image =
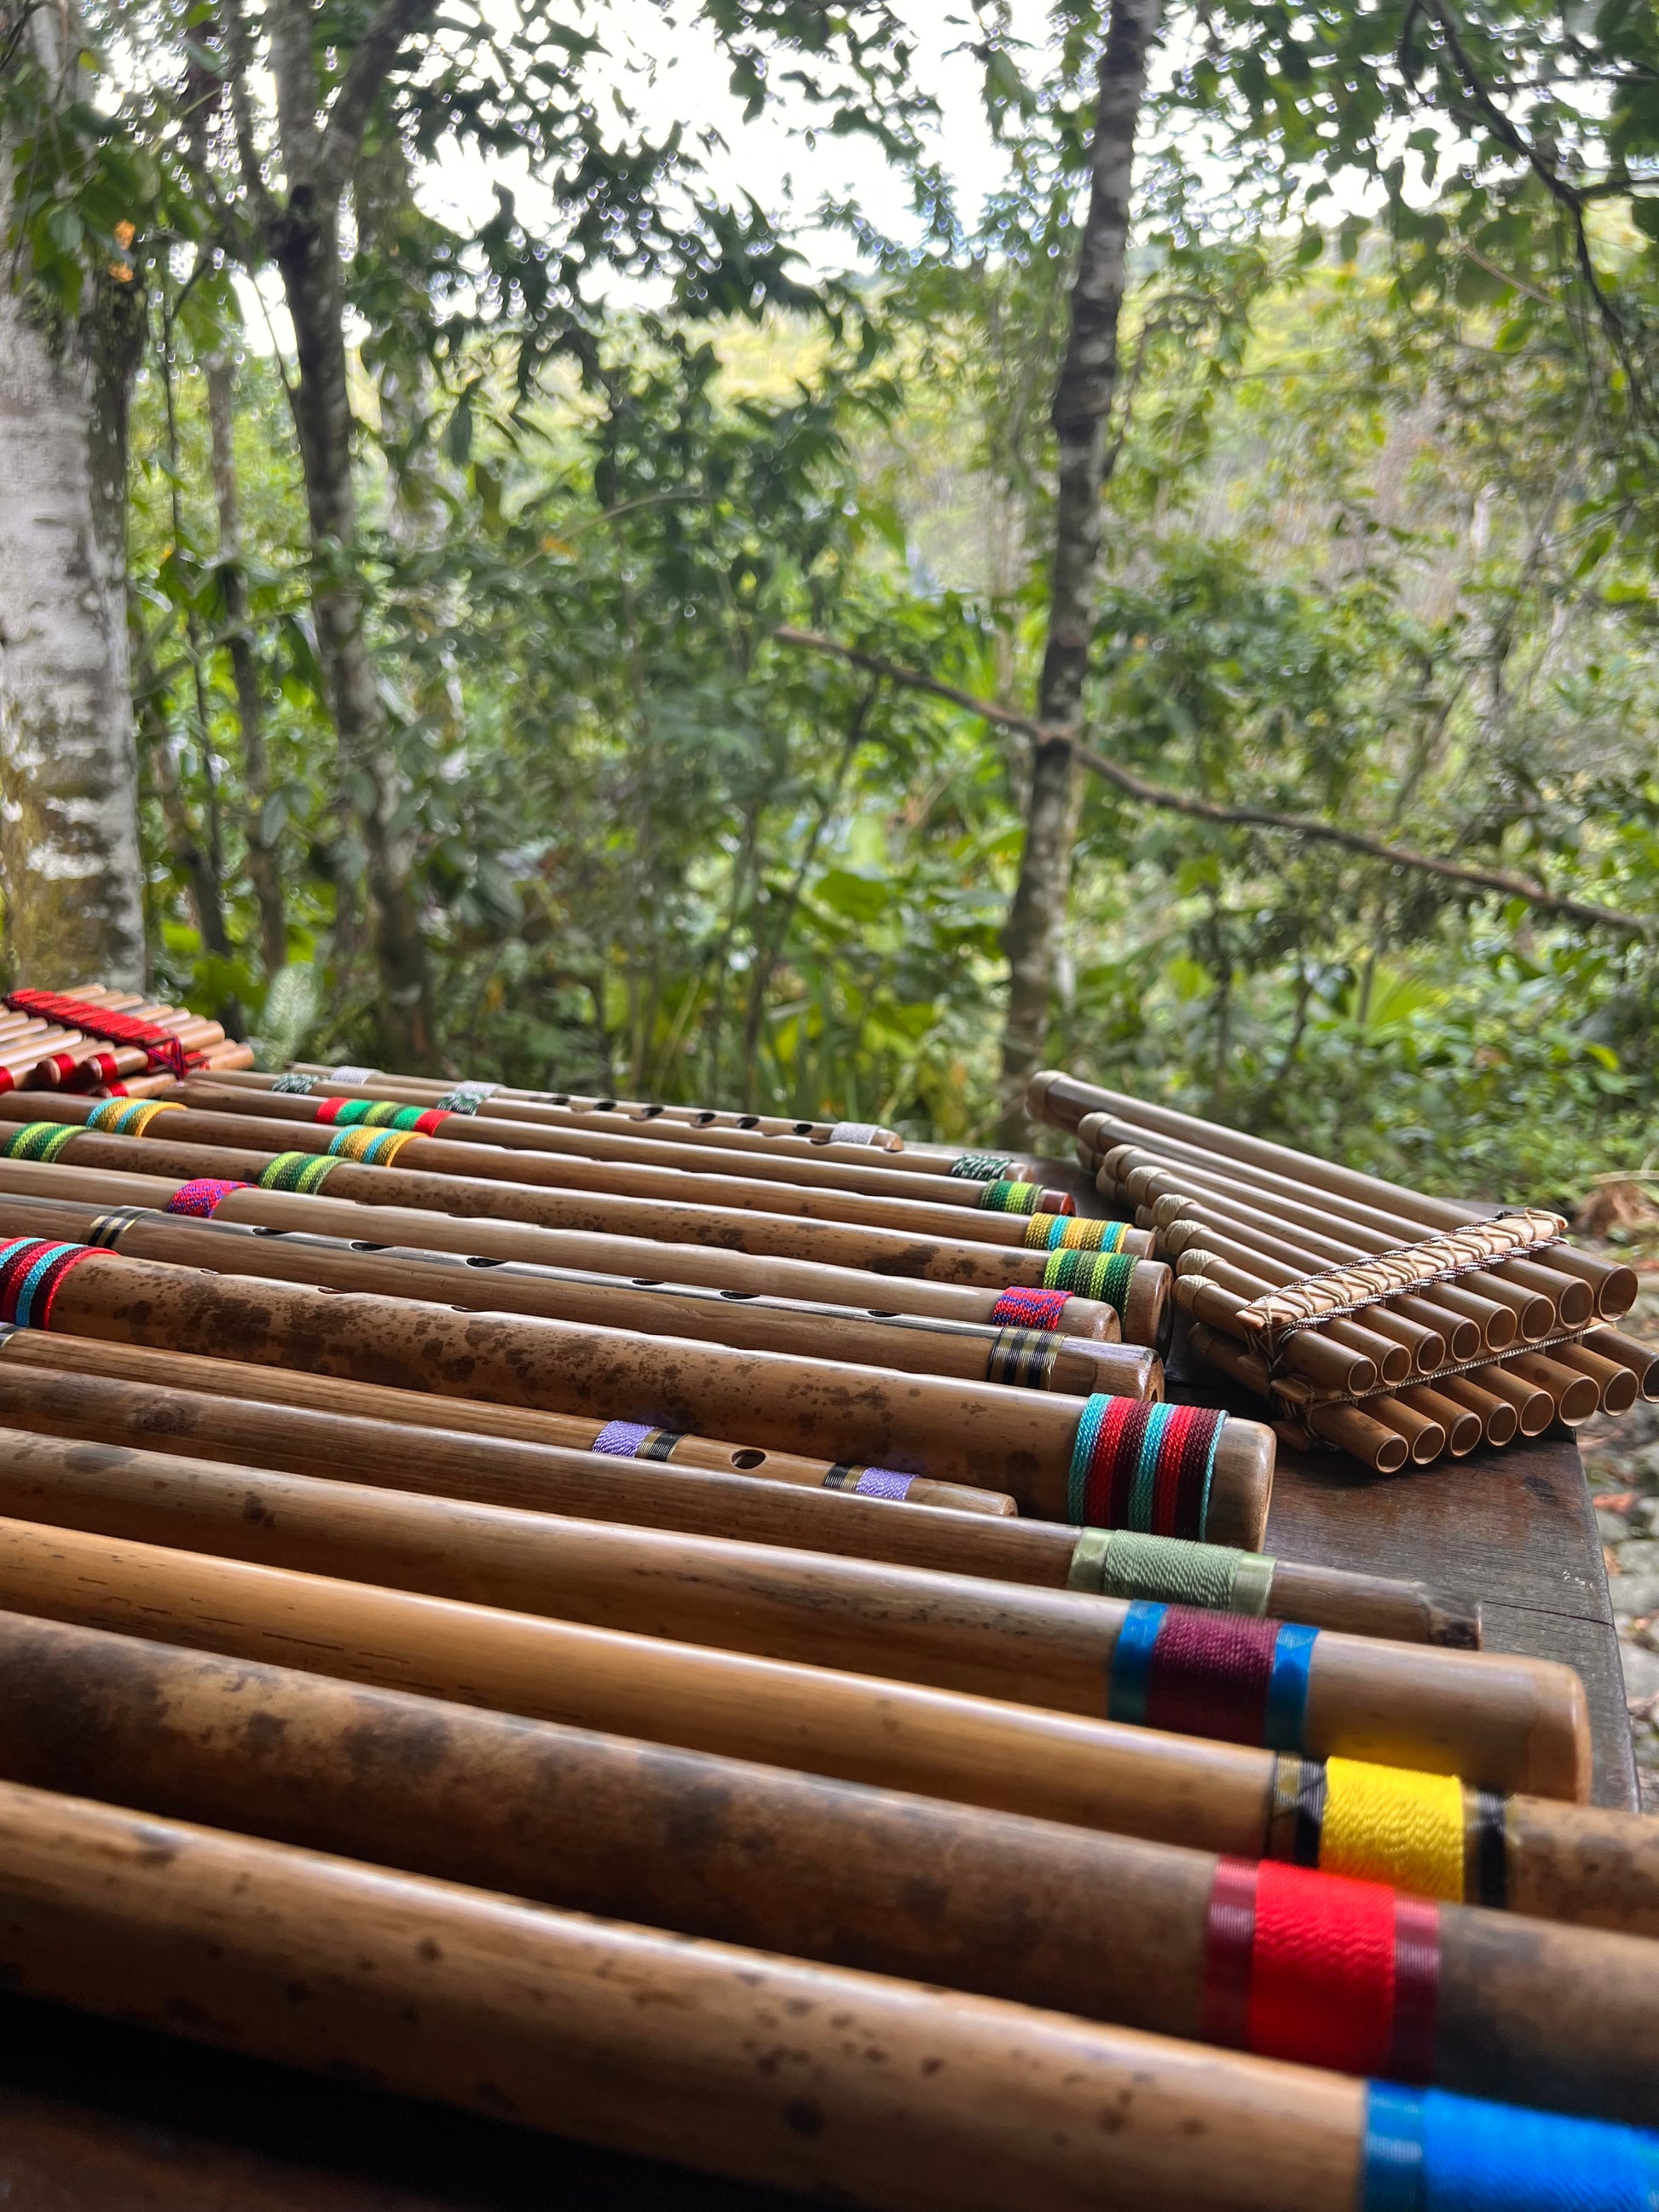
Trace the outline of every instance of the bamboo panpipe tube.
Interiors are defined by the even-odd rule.
[[[451,1452],[464,1437],[495,1437],[592,1458],[594,1443],[607,1424],[599,1419],[517,1408],[311,1374],[305,1380],[307,1406],[327,1416],[349,1415],[390,1422],[407,1429],[442,1429]],[[289,1370],[88,1338],[50,1337],[33,1330],[0,1332],[0,1345],[9,1362],[76,1376],[96,1375],[149,1384],[168,1383],[232,1396],[259,1406],[266,1420],[292,1405],[295,1388]],[[745,1482],[834,1495],[845,1504],[890,1503],[885,1486],[876,1500],[855,1489],[860,1467],[763,1449],[688,1433],[659,1431],[650,1440],[647,1460],[598,1455],[617,1481],[633,1488],[647,1467],[665,1460],[680,1472],[742,1476]],[[908,1487],[902,1503],[964,1513],[976,1522],[1015,1516],[1013,1498],[988,1490],[916,1478]],[[537,1504],[534,1496],[510,1501]],[[436,1486],[455,1492],[453,1482]]]
[[[1579,1373],[1542,1353],[1524,1352],[1512,1355],[1504,1364],[1512,1372],[1549,1393],[1557,1419],[1571,1427],[1591,1417],[1600,1407],[1599,1385],[1587,1374]]]
[[[1483,1441],[1483,1424],[1480,1414],[1435,1388],[1414,1386],[1398,1394],[1398,1401],[1413,1412],[1440,1425],[1445,1437],[1443,1449],[1452,1459],[1465,1457]]]
[[[995,1289],[1041,1286],[1049,1255],[1022,1245],[1024,1226],[1016,1216],[969,1216],[975,1239],[988,1227],[1010,1241],[999,1243],[915,1236],[902,1231],[696,1203],[686,1204],[408,1171],[404,1167],[365,1166],[342,1158],[328,1174],[329,1198],[509,1224],[605,1234],[620,1231],[753,1255],[796,1257],[888,1274]],[[68,1165],[112,1178],[140,1171],[178,1183],[207,1176],[257,1183],[278,1155],[197,1145],[200,1117],[192,1117],[189,1141],[173,1141],[173,1125],[185,1118],[168,1114],[156,1117],[141,1138],[85,1132],[72,1139],[54,1166]],[[49,1103],[59,1109],[49,1117],[62,1122],[80,1117],[32,1093],[31,1119]],[[273,1191],[260,1195],[270,1200],[300,1195]],[[276,1225],[301,1225],[293,1215]]]
[[[173,1265],[416,1300],[453,1300],[458,1309],[536,1316],[920,1373],[1058,1390],[1072,1395],[1137,1395],[1145,1375],[1145,1353],[1123,1345],[901,1316],[886,1316],[689,1286],[638,1285],[622,1279],[390,1246],[365,1249],[347,1240],[140,1211],[109,1214],[82,1203],[13,1197],[0,1206],[21,1232],[76,1242],[96,1241],[126,1255]]]
[[[1002,1490],[1048,1518],[1064,1517],[1073,1449],[1085,1401],[1060,1395],[714,1346],[553,1321],[469,1314],[436,1304],[302,1287],[249,1278],[216,1279],[119,1255],[101,1255],[64,1274],[58,1286],[52,1316],[55,1329],[183,1351],[204,1343],[234,1344],[243,1359],[303,1371],[680,1431],[729,1427],[764,1449],[812,1453],[830,1443],[843,1458]],[[1272,1434],[1252,1422],[1229,1421],[1217,1446],[1207,1536],[1260,1549],[1272,1479]],[[1142,1398],[1162,1395],[1162,1363],[1141,1352]],[[13,1222],[27,1201],[12,1200],[0,1216]]]
[[[446,1426],[453,1407],[465,1418],[473,1407],[428,1398],[413,1402],[431,1429],[359,1414],[210,1395],[205,1389],[131,1381],[30,1363],[29,1353],[116,1350],[129,1362],[150,1362],[164,1378],[180,1364],[162,1356],[15,1331],[0,1358],[0,1424],[60,1437],[186,1453],[197,1457],[626,1525],[773,1544],[1048,1589],[1085,1588],[1087,1570],[1077,1556],[1084,1530],[1031,1520],[994,1521],[949,1512],[894,1516],[881,1501],[843,1492],[822,1494],[665,1463],[623,1462],[586,1452],[459,1432]],[[1422,1584],[1275,1559],[1261,1603],[1265,1613],[1326,1629],[1473,1650],[1480,1644],[1479,1607]],[[270,1386],[270,1375],[196,1358],[184,1362],[189,1382],[235,1390],[244,1375]],[[353,1392],[375,1404],[404,1395],[368,1389]]]
[[[1120,1723],[816,1666],[783,1662],[142,1543],[0,1518],[0,1607],[222,1652],[583,1727],[1088,1826],[1096,1826],[1093,1772],[1124,1729]],[[1474,1779],[1484,1786],[1583,1802],[1590,1787],[1590,1737],[1583,1687],[1569,1668],[1543,1662],[1339,1638],[1340,1648],[1309,1693],[1304,1737],[1325,1752]]]
[[[457,1218],[411,1207],[375,1207],[331,1195],[331,1185],[319,1194],[262,1189],[253,1183],[231,1191],[214,1209],[216,1221],[559,1267],[573,1267],[658,1282],[706,1285],[719,1289],[844,1304],[986,1325],[1001,1291],[728,1250],[701,1244],[537,1228],[517,1223]],[[120,1205],[165,1209],[185,1181],[179,1176],[103,1174],[70,1164],[0,1158],[0,1195],[71,1200],[100,1212]],[[1115,1310],[1100,1300],[1067,1297],[1055,1334],[1116,1343],[1121,1333]]]
[[[533,1615],[591,1628],[903,1681],[1091,1717],[1103,1716],[1127,1606],[1120,1601],[771,1547],[570,1519],[124,1448],[0,1429],[0,1516]],[[1322,1632],[1311,1650],[1303,1750],[1317,1758],[1360,1741],[1393,1746],[1390,1764],[1414,1764],[1416,1738],[1450,1706],[1481,1713],[1486,1731],[1526,1727],[1509,1718],[1520,1701],[1558,1747],[1572,1735],[1573,1716],[1556,1682],[1517,1682],[1510,1662]]]
[[[1504,1400],[1516,1410],[1521,1436],[1530,1437],[1545,1432],[1554,1419],[1554,1403],[1549,1393],[1498,1362],[1474,1370],[1472,1378],[1481,1389]]]
[[[277,1668],[236,1667],[158,1646],[0,1614],[0,1654],[27,1679],[21,1707],[0,1723],[0,1768],[9,1782],[78,1790],[164,1816],[191,1818],[572,1909],[1030,2003],[1154,2033],[1206,2040],[1203,1998],[1215,1855],[840,1786],[691,1754],[647,1755],[636,1743],[526,1724]],[[1438,1911],[1436,2078],[1450,2087],[1640,2116],[1659,2042],[1638,1942],[1628,1936],[1534,1924],[1448,1902]],[[67,1700],[95,1744],[66,1758],[55,1749]],[[244,1790],[239,1739],[252,1735],[278,1747]],[[160,1776],[140,1751],[164,1714],[167,1766]],[[1077,1896],[1093,1898],[1097,1942],[1076,1941]],[[937,1899],[915,1898],[915,1865],[936,1868]],[[358,1738],[374,1743],[374,1774],[366,1788]],[[1021,1897],[1021,1927],[1009,1942],[1009,1896]],[[668,1853],[655,1842],[665,1832],[685,1838]]]
[[[1153,1209],[1154,1224],[1165,1238],[1180,1221],[1211,1226],[1238,1246],[1288,1269],[1287,1279],[1295,1279],[1364,1255],[1322,1238],[1304,1236],[1300,1243],[1288,1241],[1256,1225],[1243,1209],[1235,1209],[1211,1199],[1168,1197],[1158,1200]],[[1414,1334],[1398,1339],[1418,1345],[1418,1363],[1426,1368],[1474,1358],[1484,1346],[1482,1331],[1474,1321],[1417,1297],[1405,1295],[1367,1313],[1365,1320],[1374,1328],[1397,1331],[1407,1325]],[[1425,1339],[1431,1339],[1442,1347],[1437,1358],[1424,1358]]]
[[[1402,1383],[1418,1366],[1428,1370],[1444,1361],[1445,1338],[1401,1323],[1397,1334],[1383,1334],[1382,1324],[1393,1319],[1380,1309],[1365,1312],[1364,1322],[1346,1317],[1332,1318],[1319,1331],[1331,1341],[1372,1359],[1382,1379]],[[1165,1247],[1178,1261],[1190,1253],[1196,1257],[1201,1271],[1225,1287],[1245,1292],[1246,1283],[1258,1284],[1264,1293],[1297,1279],[1296,1270],[1267,1259],[1203,1224],[1182,1222],[1173,1224],[1164,1234]],[[1209,1267],[1211,1260],[1221,1262],[1219,1269]],[[1424,1356],[1436,1351],[1438,1359]]]
[[[1500,1447],[1511,1443],[1519,1431],[1519,1413],[1515,1406],[1465,1375],[1442,1377],[1436,1385],[1437,1391],[1454,1404],[1474,1413],[1480,1422],[1483,1439],[1489,1446]]]
[[[1319,1438],[1340,1447],[1379,1474],[1399,1474],[1411,1455],[1406,1437],[1357,1406],[1297,1401],[1296,1416]],[[1267,1362],[1218,1331],[1200,1322],[1191,1329],[1191,1346],[1200,1357],[1266,1400],[1269,1395]]]
[[[1316,1331],[1307,1330],[1287,1336],[1281,1349],[1282,1364],[1291,1372],[1333,1391],[1358,1393],[1373,1388],[1378,1379],[1375,1363],[1364,1355],[1346,1350]],[[1247,1356],[1248,1334],[1237,1317],[1251,1302],[1250,1297],[1223,1286],[1204,1273],[1177,1271],[1175,1294],[1176,1306],[1213,1336],[1218,1332],[1233,1340],[1241,1356]],[[1193,1269],[1200,1265],[1194,1255]]]
[[[1647,1399],[1659,1398],[1659,1355],[1651,1347],[1611,1329],[1599,1328],[1587,1334],[1582,1340],[1583,1347],[1629,1369],[1637,1376],[1641,1395]]]
[[[1190,1148],[1169,1139],[1137,1138],[1114,1145],[1100,1170],[1105,1188],[1138,1193],[1152,1188],[1180,1195],[1198,1181],[1200,1174],[1236,1164],[1202,1153],[1189,1161]],[[1431,1301],[1485,1321],[1480,1310],[1464,1303],[1470,1294],[1510,1311],[1520,1331],[1536,1338],[1548,1333],[1556,1324],[1558,1304],[1533,1285],[1519,1287],[1511,1273],[1516,1263],[1504,1261],[1490,1269],[1473,1270],[1454,1285],[1425,1285],[1422,1294]],[[1348,1208],[1339,1200],[1291,1183],[1278,1188],[1281,1179],[1263,1175],[1256,1180],[1270,1188],[1273,1203],[1288,1212],[1290,1204],[1322,1200],[1323,1214],[1306,1208],[1366,1251],[1362,1256],[1389,1252],[1425,1234],[1419,1224]],[[1576,1295],[1583,1305],[1583,1285],[1563,1291],[1566,1306],[1571,1310]],[[1487,1341],[1495,1346],[1498,1340],[1487,1328]],[[1445,1300],[1446,1291],[1462,1293]],[[1252,1191],[1258,1203],[1264,1194]]]
[[[1447,1448],[1448,1437],[1443,1425],[1432,1416],[1406,1404],[1397,1395],[1381,1395],[1366,1401],[1364,1410],[1370,1418],[1395,1431],[1406,1441],[1413,1464],[1425,1467],[1437,1459]]]
[[[1599,1409],[1612,1415],[1624,1413],[1632,1407],[1640,1395],[1639,1380],[1632,1370],[1591,1350],[1581,1341],[1556,1343],[1550,1347],[1551,1362],[1585,1375],[1597,1385]]]
[[[969,1208],[706,1173],[698,1169],[632,1166],[570,1158],[558,1158],[416,1135],[399,1152],[411,1171],[427,1170],[447,1185],[461,1180],[636,1196],[800,1216],[1000,1245],[1024,1243],[1026,1218]],[[294,1123],[194,1109],[168,1116],[167,1141],[212,1152],[247,1146],[325,1154],[337,1132],[320,1124]],[[0,1097],[0,1120],[17,1122],[37,1119],[84,1123],[96,1108],[88,1102],[46,1093]],[[1069,1214],[1076,1209],[1069,1194],[1044,1194],[1055,1202],[1045,1210]]]
[[[1064,1127],[1079,1128],[1085,1117],[1098,1113],[1124,1119],[1145,1131],[1183,1139],[1263,1170],[1297,1179],[1365,1207],[1407,1217],[1432,1230],[1454,1230],[1491,1218],[1491,1210],[1436,1199],[1217,1125],[1081,1083],[1058,1073],[1044,1071],[1031,1078],[1027,1100],[1042,1099],[1030,1109]],[[1613,1319],[1633,1305],[1638,1287],[1634,1270],[1561,1246],[1539,1254],[1532,1263],[1552,1273],[1568,1275],[1592,1287],[1597,1313]]]
[[[841,1160],[799,1153],[783,1158],[763,1146],[749,1150],[714,1149],[703,1155],[676,1143],[654,1140],[644,1133],[544,1127],[489,1116],[482,1109],[477,1115],[447,1114],[441,1133],[423,1141],[483,1152],[486,1158],[505,1151],[560,1168],[568,1158],[598,1165],[652,1166],[678,1172],[779,1184],[785,1187],[887,1200],[905,1200],[971,1213],[980,1209],[985,1187],[981,1182],[907,1171],[901,1159],[881,1167],[867,1152]],[[242,1090],[191,1077],[171,1093],[190,1107],[222,1114],[245,1114],[266,1123],[334,1136],[336,1125],[318,1122],[318,1099]],[[1075,1206],[1066,1194],[1045,1190],[1043,1211],[1070,1213]],[[455,1172],[471,1172],[469,1165],[458,1164]]]
[[[1367,1233],[1364,1243],[1351,1241],[1358,1232],[1316,1209],[1277,1194],[1264,1203],[1251,1186],[1183,1160],[1160,1164],[1173,1182],[1206,1206],[1227,1210],[1238,1219],[1271,1230],[1274,1234],[1289,1233],[1332,1260],[1364,1260],[1387,1248],[1389,1239]],[[1468,1277],[1432,1286],[1410,1302],[1432,1306],[1437,1324],[1449,1330],[1473,1322],[1487,1346],[1498,1351],[1513,1343],[1519,1328],[1514,1310],[1469,1291]],[[1106,1156],[1112,1162],[1121,1157],[1146,1158],[1136,1146],[1124,1146]],[[1105,1182],[1115,1188],[1115,1170],[1101,1170]],[[1344,1232],[1340,1242],[1330,1235],[1334,1228]]]

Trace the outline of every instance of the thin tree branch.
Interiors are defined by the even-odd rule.
[[[1387,863],[1524,902],[1541,911],[1642,938],[1650,935],[1652,924],[1625,912],[1563,896],[1525,878],[1459,864],[1319,820],[1258,807],[1223,805],[1149,782],[1080,743],[1073,729],[1055,728],[906,666],[860,651],[819,634],[783,625],[771,634],[781,645],[830,654],[872,674],[944,700],[994,726],[1018,732],[1038,742],[1068,741],[1078,763],[1138,802],[1222,825],[1274,830],[1309,840],[1327,842]]]
[[[258,150],[247,82],[250,56],[248,32],[240,0],[224,0],[227,64],[234,135],[240,169],[260,229],[267,233],[276,215],[276,208],[265,180]]]
[[[438,0],[383,0],[355,50],[330,112],[314,172],[318,188],[329,198],[341,193],[357,155],[374,103],[404,41],[422,27],[435,12]]]

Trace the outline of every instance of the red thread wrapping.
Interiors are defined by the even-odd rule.
[[[43,1329],[50,1328],[57,1297],[65,1279],[82,1262],[94,1258],[115,1256],[95,1247],[79,1247],[64,1256],[53,1267],[48,1279],[37,1291],[33,1309],[37,1317],[36,1325]]]
[[[53,1022],[88,1036],[144,1050],[151,1067],[162,1067],[181,1080],[187,1072],[187,1056],[181,1040],[164,1028],[62,994],[26,988],[6,994],[3,1002],[15,1011]]]
[[[1016,1326],[1050,1331],[1058,1328],[1068,1294],[1061,1290],[1010,1286],[998,1297],[989,1319],[999,1326]]]
[[[118,1062],[114,1054],[95,1053],[63,1070],[63,1087],[73,1091],[89,1091],[114,1086],[118,1073]]]
[[[52,1240],[36,1239],[30,1241],[0,1265],[0,1323],[10,1324],[15,1322],[18,1297],[24,1279],[31,1268],[52,1247]]]
[[[1396,1941],[1399,1901],[1388,1887],[1269,1862],[1258,1869],[1248,2047],[1257,2053],[1362,2075],[1397,2075],[1404,2065],[1414,2079],[1431,2069],[1438,1967],[1437,1910],[1421,1903],[1407,1913],[1404,1947]]]
[[[331,1123],[335,1121],[341,1109],[348,1102],[343,1097],[329,1097],[318,1103],[313,1119],[319,1123]]]
[[[235,1191],[251,1187],[246,1182],[214,1178],[198,1178],[183,1183],[167,1201],[165,1210],[170,1214],[210,1219],[224,1199]]]
[[[434,1109],[423,1111],[411,1126],[415,1133],[430,1135],[436,1133],[451,1115],[444,1109]]]
[[[1249,2030],[1249,2008],[1255,1938],[1257,1867],[1253,1863],[1224,1856],[1218,1861],[1212,1888],[1206,1921],[1203,1984],[1200,1995],[1200,2032],[1204,2039],[1231,2048],[1246,2047]]]
[[[1147,1681],[1146,1725],[1166,1731],[1259,1746],[1263,1739],[1267,1702],[1279,1629],[1278,1623],[1169,1605],[1158,1628]]]

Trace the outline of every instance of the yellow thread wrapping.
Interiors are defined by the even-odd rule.
[[[1460,1903],[1464,1896],[1464,1821],[1462,1786],[1459,1779],[1331,1757],[1326,1767],[1326,1794],[1318,1863],[1322,1871],[1386,1883],[1416,1894]]]

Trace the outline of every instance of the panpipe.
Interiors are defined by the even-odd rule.
[[[1659,1826],[1592,1803],[1589,1708],[1571,1668],[1484,1648],[1478,1595],[1267,1549],[1276,1441],[1357,1448],[1374,1469],[1419,1464],[1634,1399],[1648,1362],[1614,1330],[1634,1283],[1563,1243],[1555,1217],[1452,1207],[1053,1075],[1033,1087],[1122,1219],[1104,1218],[1039,1158],[917,1144],[887,1128],[332,1066],[269,1072],[186,1011],[93,988],[12,996],[1,1016],[0,1208],[0,1925],[16,1991],[727,2177],[894,2212],[1119,2203],[1128,2212],[1654,2212]],[[1193,1349],[1264,1401],[1262,1421],[1168,1397],[1163,1355]]]

